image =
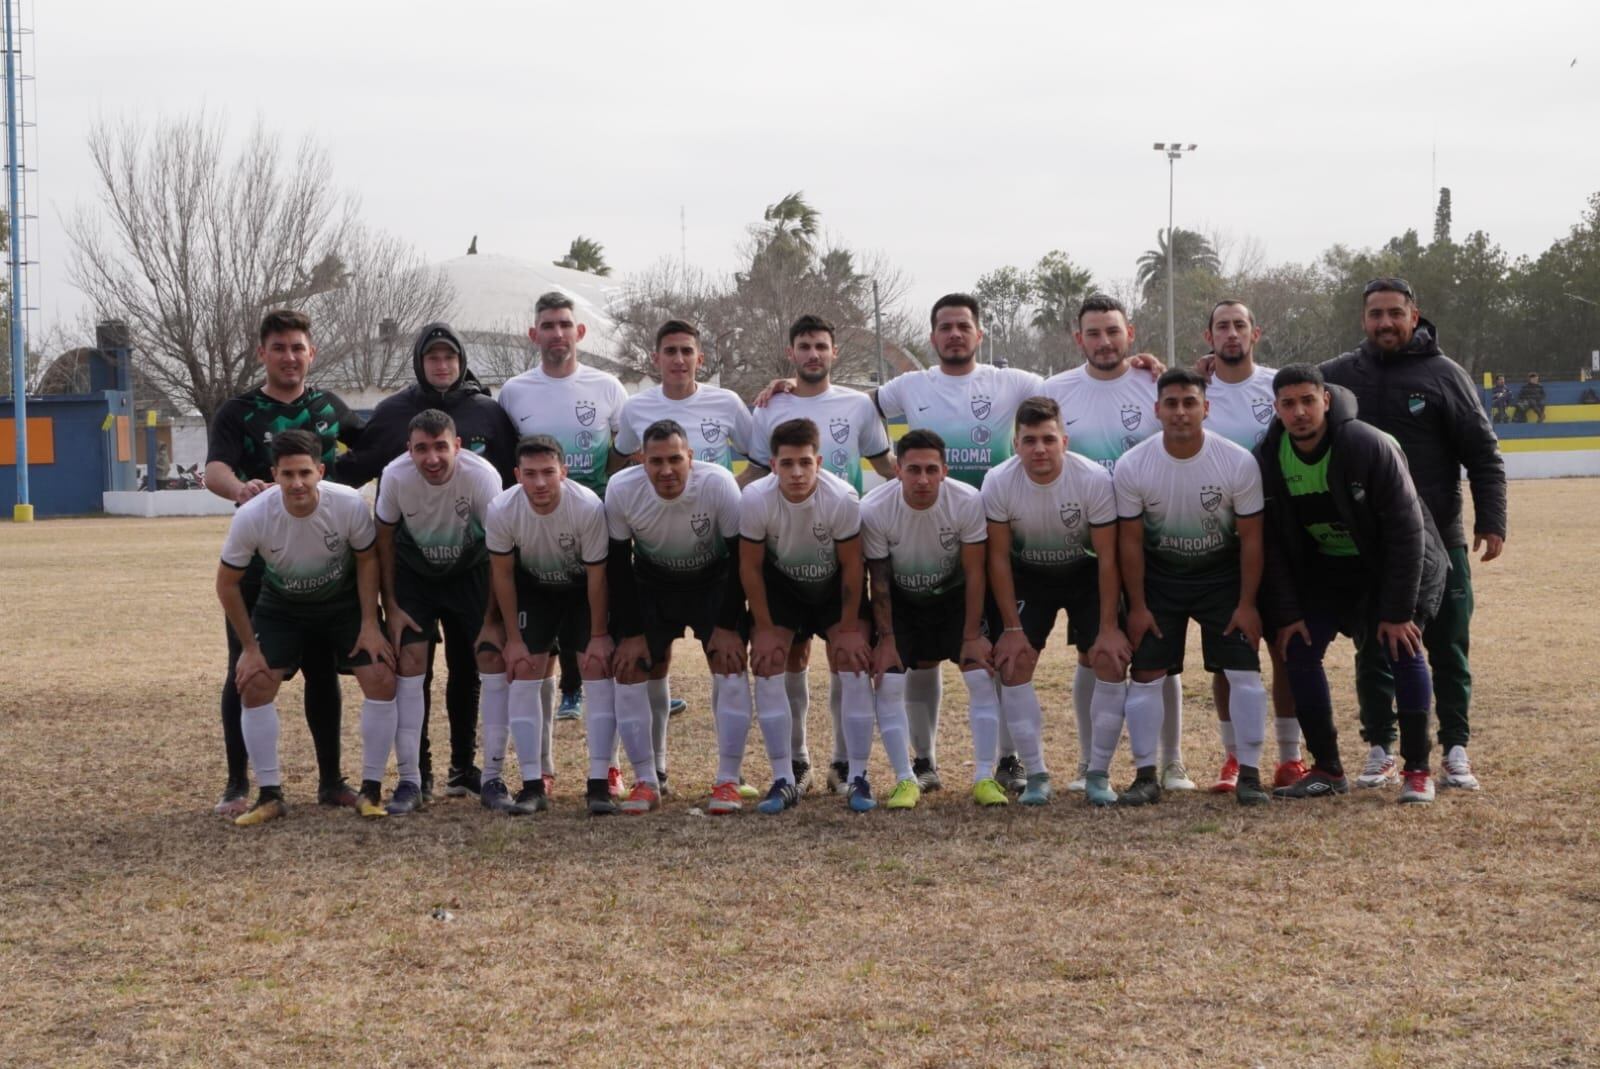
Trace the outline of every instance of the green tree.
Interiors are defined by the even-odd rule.
[[[1052,250],[1042,257],[1033,271],[1033,294],[1036,307],[1030,322],[1033,327],[1045,333],[1058,334],[1071,333],[1077,306],[1093,291],[1094,283],[1091,272],[1073,264],[1065,253],[1059,250]]]
[[[1172,259],[1175,276],[1180,279],[1189,272],[1200,271],[1216,276],[1221,270],[1220,259],[1210,240],[1205,235],[1179,227],[1172,231]],[[1135,282],[1146,302],[1164,301],[1167,276],[1168,236],[1166,229],[1158,230],[1157,248],[1148,250],[1138,258]]]
[[[1034,290],[1032,275],[1013,266],[1006,266],[981,275],[973,287],[973,294],[980,302],[988,329],[996,334],[1008,358],[1012,356],[1012,345],[1018,341],[1021,328],[1021,311],[1033,300]]]
[[[819,227],[820,212],[805,200],[803,191],[796,191],[787,195],[774,204],[767,206],[762,219],[769,224],[769,241],[785,241],[793,243],[802,251],[810,252]]]
[[[609,276],[612,270],[605,259],[603,246],[597,242],[580,235],[572,240],[567,253],[563,258],[553,262],[557,266],[572,269],[600,276]]]

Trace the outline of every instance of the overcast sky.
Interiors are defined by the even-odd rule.
[[[1439,184],[1453,188],[1457,237],[1482,227],[1513,254],[1535,254],[1569,229],[1600,182],[1600,3],[1226,3],[841,3],[412,3],[51,0],[31,15],[38,126],[39,284],[43,326],[83,306],[67,279],[62,219],[97,195],[83,142],[94,121],[214,111],[243,131],[258,116],[292,141],[309,132],[329,149],[339,185],[360,194],[365,221],[403,236],[434,260],[462,254],[475,233],[481,250],[552,260],[580,233],[600,241],[619,274],[679,253],[679,206],[686,210],[688,259],[702,268],[729,270],[743,229],[786,192],[803,189],[830,233],[853,247],[881,251],[911,276],[916,307],[1005,263],[1026,266],[1058,247],[1106,281],[1128,277],[1167,219],[1168,164],[1151,143],[1181,138],[1201,148],[1177,164],[1177,225],[1259,240],[1271,261],[1310,259],[1333,242],[1371,246],[1408,227],[1431,228],[1433,155]]]

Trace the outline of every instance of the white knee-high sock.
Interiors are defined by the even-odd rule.
[[[541,720],[541,772],[545,775],[554,775],[554,751],[553,732],[554,716],[556,708],[557,680],[553,677],[547,677],[541,681],[540,698]]]
[[[1301,733],[1297,717],[1274,717],[1275,735],[1278,747],[1278,758],[1280,763],[1301,760]]]
[[[751,720],[751,697],[749,677],[746,673],[720,675],[714,687],[713,708],[718,745],[718,764],[715,783],[737,782],[739,778]]]
[[[1001,693],[1002,722],[1010,725],[1010,732],[1018,757],[1029,774],[1047,772],[1042,751],[1042,728],[1043,714],[1032,681],[1015,686],[1002,686]]]
[[[659,772],[664,773],[668,770],[667,755],[667,733],[671,697],[670,692],[670,678],[647,680],[646,685],[651,715],[652,741],[656,766]]]
[[[927,669],[909,669],[906,673],[905,704],[912,750],[916,756],[937,764],[937,730],[942,694],[941,668],[936,667]]]
[[[617,743],[617,723],[613,680],[608,679],[584,680],[586,741],[589,760],[588,779],[607,779]]]
[[[793,782],[792,733],[793,719],[790,709],[785,676],[780,674],[768,677],[756,677],[755,682],[755,708],[767,755],[772,765],[774,782],[781,779]]]
[[[242,708],[241,727],[251,766],[255,769],[258,785],[262,787],[281,787],[281,774],[278,751],[280,724],[275,702],[269,702],[264,705]]]
[[[1259,769],[1265,740],[1268,699],[1259,671],[1225,670],[1230,687],[1230,714],[1234,729],[1238,761],[1241,766]]]
[[[480,672],[480,714],[482,725],[484,758],[482,778],[486,781],[501,778],[509,728],[508,709],[509,685],[504,672]]]
[[[909,673],[887,673],[878,685],[876,693],[876,714],[879,733],[897,782],[912,777],[912,765],[909,753],[909,734],[906,693]]]
[[[1236,756],[1236,736],[1234,727],[1231,721],[1218,720],[1218,726],[1220,739],[1226,754],[1230,756]]]
[[[528,784],[543,777],[542,754],[543,738],[540,696],[543,680],[513,680],[508,687],[508,716],[510,735],[514,741],[523,783]]]
[[[1072,695],[1081,764],[1087,765],[1091,763],[1091,753],[1094,728],[1093,703],[1098,681],[1092,668],[1079,664],[1076,668],[1073,679]]]
[[[617,730],[624,751],[632,768],[636,782],[657,785],[657,776],[654,749],[651,734],[651,706],[646,683],[628,684],[617,682],[613,687]]]
[[[961,672],[969,697],[969,722],[974,748],[974,782],[993,777],[998,756],[1000,717],[999,703],[992,678],[983,668]]]
[[[1122,734],[1125,706],[1128,696],[1128,684],[1121,682],[1110,682],[1097,679],[1092,695],[1092,724],[1091,747],[1087,765],[1089,771],[1107,774]]]
[[[1163,701],[1164,679],[1146,683],[1131,682],[1128,687],[1125,712],[1130,748],[1136,769],[1155,766],[1163,722]]]
[[[1161,765],[1182,761],[1182,727],[1183,703],[1181,677],[1177,675],[1170,675],[1165,678],[1163,689],[1163,718],[1161,722],[1159,748]]]
[[[397,677],[395,704],[397,709],[393,742],[399,781],[421,785],[420,763],[421,736],[424,713],[424,675],[407,677]]]
[[[810,697],[807,671],[785,672],[782,677],[791,719],[791,733],[790,748],[794,758],[809,763],[808,735],[807,724]]]
[[[833,674],[833,679],[837,680],[841,710],[841,732],[846,750],[849,780],[853,781],[856,777],[865,775],[871,751],[875,714],[870,678],[865,672]]]
[[[362,743],[362,781],[382,782],[391,752],[397,743],[398,694],[397,699],[386,702],[374,702],[369,699],[364,700],[360,713],[359,726]],[[397,693],[399,683],[406,681],[404,676],[397,683]],[[421,677],[413,677],[420,682]]]
[[[829,707],[833,734],[832,763],[848,762],[848,747],[843,722],[843,710],[844,704],[841,687],[841,673],[830,672]]]

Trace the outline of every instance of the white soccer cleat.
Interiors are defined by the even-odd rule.
[[[1197,786],[1188,775],[1182,761],[1169,761],[1163,768],[1161,775],[1161,787],[1167,791],[1197,791]]]
[[[1465,747],[1457,745],[1450,748],[1444,758],[1443,764],[1444,774],[1438,781],[1440,786],[1469,790],[1480,790],[1480,783],[1473,773]]]
[[[1355,786],[1362,788],[1378,788],[1396,785],[1400,782],[1400,774],[1396,759],[1381,746],[1374,745],[1370,749],[1363,771],[1354,779]]]
[[[1075,778],[1066,784],[1064,789],[1068,792],[1075,792],[1082,793],[1086,791],[1086,779],[1088,768],[1087,762],[1080,761],[1077,765]]]

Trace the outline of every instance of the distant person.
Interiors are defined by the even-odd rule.
[[[1546,393],[1537,372],[1528,373],[1527,382],[1519,391],[1516,398],[1515,421],[1521,423],[1530,422],[1530,417],[1534,417],[1533,421],[1544,423],[1545,417]]]
[[[1510,408],[1513,402],[1513,396],[1508,385],[1505,375],[1501,374],[1496,377],[1495,386],[1491,395],[1491,421],[1495,423],[1505,423],[1510,422]]]

